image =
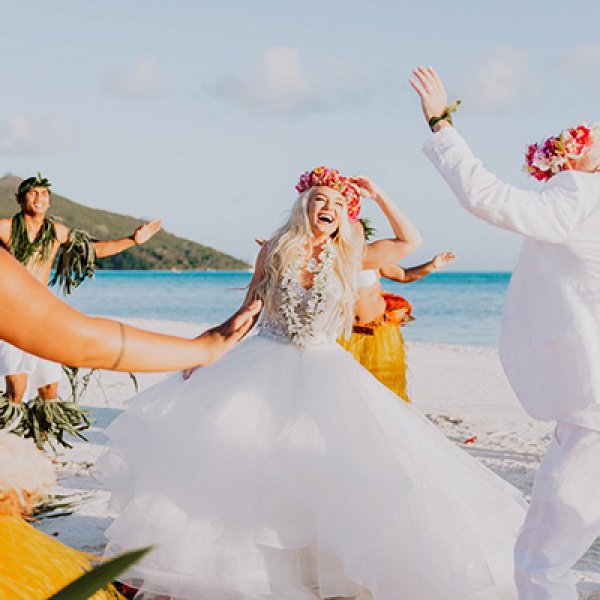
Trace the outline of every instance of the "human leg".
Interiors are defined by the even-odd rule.
[[[5,375],[6,392],[6,396],[9,401],[16,403],[22,403],[27,388],[28,380],[28,373],[14,373],[16,374]]]
[[[47,442],[51,444],[53,439],[63,446],[70,447],[69,443],[65,437],[65,433],[85,439],[80,432],[89,427],[90,423],[87,413],[75,402],[62,400],[58,395],[59,381],[62,376],[62,366],[57,363],[43,359],[39,359],[31,376],[31,386],[35,385],[38,390],[38,397],[28,403],[32,434],[37,444],[40,448]]]
[[[31,372],[31,387],[37,388],[39,397],[45,400],[53,400],[58,398],[58,391],[59,383],[63,375],[63,371],[62,366],[58,363],[41,358],[37,358],[35,365]]]
[[[5,393],[8,400],[12,402],[19,403],[29,398],[25,397],[29,380],[29,376],[36,366],[38,358],[22,350],[3,341],[0,341],[0,376],[5,376]]]
[[[45,403],[58,400],[58,382],[41,385],[38,389],[38,398],[34,399],[30,404],[29,418],[32,423],[31,431],[37,446],[40,448],[48,441],[48,436],[52,429],[54,419],[50,416],[49,411],[43,409],[49,408],[51,404],[41,404],[41,400]]]
[[[556,429],[555,438],[543,459],[535,481],[529,510],[515,548],[516,579],[520,600],[577,600],[575,585],[569,570],[591,545],[600,533],[600,503],[598,497],[600,490],[600,471],[597,467],[600,456],[600,432],[560,422]]]
[[[25,402],[29,379],[29,375],[37,358],[5,342],[0,340],[0,375],[5,377],[5,393],[0,395],[0,429],[8,429],[17,434],[25,436],[29,430],[28,408]]]
[[[42,400],[54,400],[58,398],[58,382],[50,383],[42,386],[38,388],[38,394]]]
[[[28,407],[26,403],[22,401],[27,387],[27,374],[23,373],[15,375],[9,375],[5,376],[5,393],[0,395],[0,429],[6,429],[23,436],[26,436],[29,429],[29,416]]]

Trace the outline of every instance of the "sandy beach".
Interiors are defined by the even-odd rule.
[[[536,469],[553,433],[553,424],[534,421],[521,408],[504,376],[495,348],[409,343],[407,347],[409,370],[409,391],[415,407],[428,415],[446,436],[519,489],[528,497]],[[39,528],[71,546],[96,553],[102,552],[105,541],[103,533],[112,520],[108,505],[109,492],[93,477],[92,468],[106,441],[103,429],[126,408],[126,402],[134,393],[132,381],[126,373],[97,372],[81,404],[93,411],[95,425],[86,435],[88,442],[73,441],[73,449],[60,450],[55,458],[60,484],[54,493],[67,495],[77,502],[72,514],[43,519],[36,524]],[[600,542],[597,542],[576,566],[577,586],[582,599],[600,600]],[[132,320],[126,322],[158,331],[194,337],[204,328],[201,324]],[[165,374],[141,374],[137,378],[141,390],[164,378]],[[69,397],[69,387],[65,380],[61,386],[62,397]]]

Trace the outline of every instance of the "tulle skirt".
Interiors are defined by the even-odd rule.
[[[187,382],[177,373],[135,397],[108,430],[110,448],[98,465],[111,486],[113,505],[119,514],[107,531],[109,554],[152,543],[157,547],[129,576],[142,580],[142,590],[190,600],[309,600],[339,597],[381,600],[514,600],[512,548],[526,508],[519,492],[454,445],[410,405],[403,403],[337,344],[303,348],[258,335],[244,341],[218,363],[196,371]]]
[[[338,343],[349,352],[383,384],[405,401],[410,402],[407,391],[406,362],[406,355],[404,341],[399,325],[393,322],[384,321],[376,324],[364,332],[353,331],[349,338],[338,338]]]

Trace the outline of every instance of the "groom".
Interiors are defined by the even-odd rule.
[[[475,156],[452,125],[444,87],[434,68],[418,67],[410,83],[420,97],[424,114],[434,134],[423,149],[465,209],[491,224],[524,236],[523,247],[507,293],[500,345],[500,357],[508,379],[524,407],[536,419],[557,421],[554,437],[537,473],[527,517],[517,540],[515,552],[516,580],[520,600],[576,600],[577,593],[569,570],[600,534],[600,173],[600,127],[582,125],[530,146],[526,155],[527,169],[536,179],[548,181],[539,192],[521,190],[497,179]]]

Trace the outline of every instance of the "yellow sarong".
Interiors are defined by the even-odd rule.
[[[36,529],[18,515],[10,515],[0,514],[0,600],[45,600],[91,568],[94,557],[69,547]],[[111,587],[107,590],[98,592],[90,597],[94,600],[125,600]]]
[[[340,345],[347,350],[382,383],[406,402],[410,402],[407,392],[405,345],[399,325],[395,319],[391,319],[387,313],[377,320],[367,324],[355,325],[350,338],[341,337],[337,340]]]

